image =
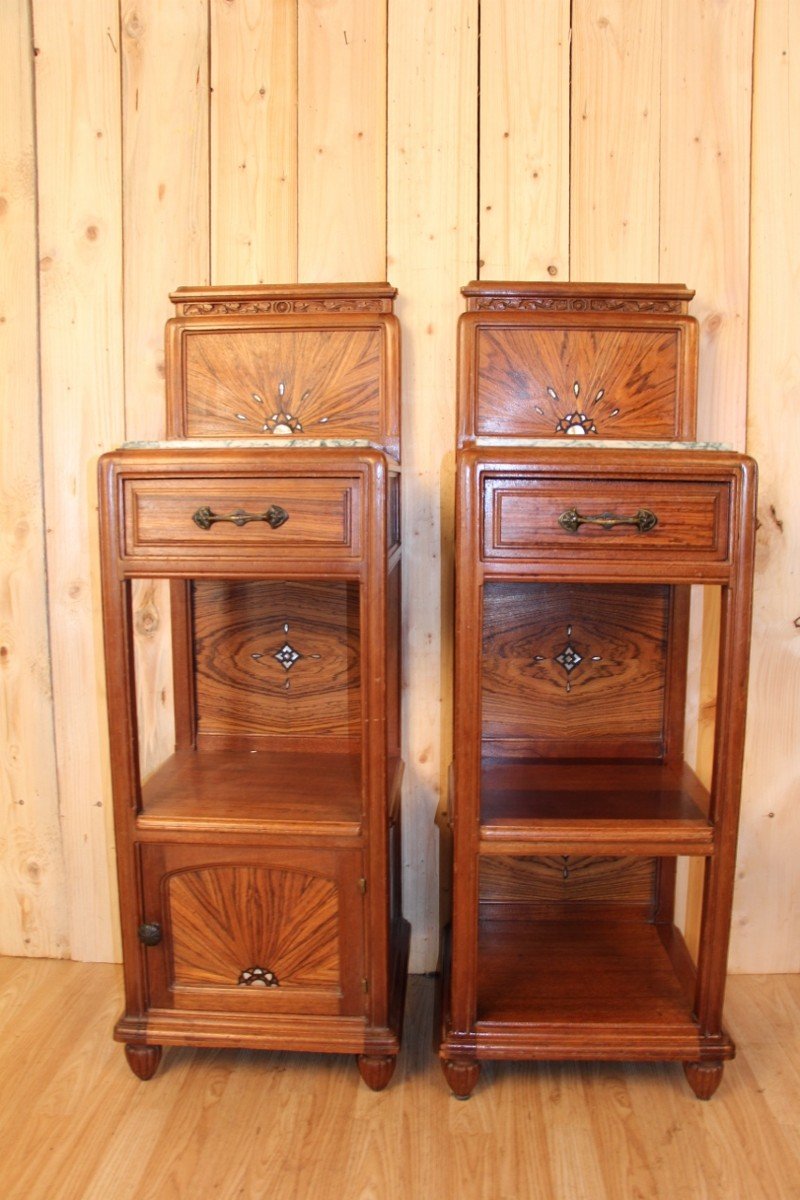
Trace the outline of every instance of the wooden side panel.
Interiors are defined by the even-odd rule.
[[[386,126],[387,22],[386,5],[372,0],[334,0],[325,4],[314,0],[298,0],[298,278],[304,282],[349,280],[378,281],[386,278]]]
[[[480,864],[479,895],[483,913],[501,919],[506,915],[543,916],[590,915],[594,911],[605,916],[623,909],[640,916],[652,913],[657,868],[656,860],[644,858],[622,858],[572,855],[547,857],[491,856],[482,858]]]
[[[579,0],[573,5],[571,128],[571,219],[570,278],[574,280],[611,281],[655,281],[658,277],[659,138],[661,28],[660,24],[661,0]]]
[[[480,192],[479,215],[480,243],[479,276],[485,279],[569,279],[569,176],[570,0],[494,0],[481,6],[480,73]],[[535,69],[531,64],[535,47]]]
[[[181,0],[165,5],[155,0],[123,0],[121,9],[125,386],[125,433],[130,439],[157,439],[165,436],[165,398],[164,323],[172,314],[168,293],[179,284],[208,282],[208,0]],[[133,585],[134,650],[140,683],[138,721],[142,768],[147,773],[157,767],[174,748],[169,592],[167,584],[151,581]],[[173,128],[184,131],[180,139],[163,137],[165,111]]]
[[[393,424],[385,389],[386,330],[377,325],[346,329],[294,328],[260,328],[253,318],[240,328],[206,330],[188,317],[186,326],[180,329],[184,370],[180,380],[182,421],[187,437],[296,436],[382,439]]]
[[[455,327],[462,306],[458,288],[476,272],[478,0],[440,0],[434,5],[391,4],[389,13],[388,212],[389,273],[398,293],[397,311],[403,330],[403,419],[405,428],[403,502],[404,558],[404,682],[403,724],[405,772],[404,853],[408,867],[404,908],[415,935],[410,971],[432,969],[438,950],[436,841],[431,812],[446,779],[451,738],[452,543],[454,487]]]
[[[198,581],[194,588],[194,622],[198,735],[217,739],[226,735],[297,740],[300,747],[311,737],[360,740],[361,720],[360,642],[357,586],[345,583],[221,582]]]
[[[482,698],[485,753],[498,755],[518,753],[562,757],[631,755],[658,757],[663,749],[665,710],[664,676],[669,589],[663,586],[649,587],[487,583],[484,589],[483,668]]]
[[[75,959],[107,959],[116,954],[110,916],[115,908],[105,698],[100,610],[95,471],[96,454],[119,443],[123,436],[121,153],[118,8],[111,0],[91,5],[69,0],[62,4],[34,4],[39,199],[43,443],[52,660],[61,818],[67,874],[71,953]]]
[[[47,620],[40,442],[34,136],[32,76],[33,57],[29,5],[23,0],[0,5],[0,228],[0,430],[0,529],[0,701],[4,737],[0,773],[0,954],[60,957],[68,953],[65,881],[59,821]]]
[[[759,533],[757,547],[752,660],[745,764],[744,810],[730,959],[733,970],[797,972],[800,968],[800,882],[797,869],[800,823],[797,764],[800,721],[800,676],[797,665],[800,614],[796,569],[800,558],[800,530],[795,515],[800,507],[797,465],[800,454],[800,360],[797,353],[800,318],[800,163],[794,115],[800,111],[800,12],[793,0],[785,0],[756,7],[754,110],[748,448],[760,464]]]
[[[219,283],[293,282],[297,277],[297,0],[211,0],[211,235],[212,279]]]
[[[495,327],[479,328],[475,331],[477,364],[475,430],[479,436],[648,438],[670,440],[684,436],[692,427],[694,394],[693,374],[696,369],[694,326],[684,318],[643,319],[641,329],[621,328],[613,317],[582,322],[577,316],[550,323],[542,316],[533,324],[523,319]]]

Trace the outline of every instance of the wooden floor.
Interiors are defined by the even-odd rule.
[[[134,1079],[109,1031],[121,1005],[121,975],[117,967],[36,960],[0,959],[0,1195],[5,1200],[259,1200],[612,1200],[781,1200],[800,1196],[800,976],[734,977],[729,984],[728,1024],[740,1048],[715,1097],[707,1104],[693,1099],[679,1066],[522,1064],[487,1065],[472,1100],[462,1104],[450,1096],[429,1045],[433,981],[415,977],[410,986],[406,1042],[394,1080],[382,1095],[367,1091],[350,1058],[224,1051],[167,1050],[156,1078],[146,1084]]]

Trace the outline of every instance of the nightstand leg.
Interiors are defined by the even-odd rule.
[[[698,1099],[707,1100],[711,1098],[721,1082],[724,1067],[724,1063],[711,1061],[707,1062],[683,1063],[686,1078]]]
[[[361,1076],[369,1088],[374,1091],[381,1091],[387,1086],[394,1072],[396,1064],[396,1055],[375,1056],[362,1054],[357,1056],[357,1063]]]
[[[479,1078],[481,1067],[480,1063],[473,1059],[448,1059],[441,1062],[442,1069],[448,1084],[455,1098],[461,1100],[468,1099]]]
[[[138,1078],[145,1081],[150,1079],[155,1073],[160,1063],[162,1052],[162,1046],[150,1046],[127,1043],[124,1048],[129,1067]]]

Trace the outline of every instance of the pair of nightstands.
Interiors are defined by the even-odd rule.
[[[456,1095],[469,1094],[484,1058],[672,1059],[683,1062],[696,1094],[709,1097],[733,1048],[721,1020],[741,772],[754,528],[754,469],[750,459],[694,445],[696,329],[682,288],[474,284],[461,322],[456,563],[456,736],[450,813],[454,869],[452,923],[443,941],[441,1050],[446,1077]],[[116,1029],[137,1075],[150,1077],[165,1044],[355,1052],[366,1083],[380,1089],[391,1077],[399,1046],[409,944],[400,898],[400,587],[399,346],[390,287],[181,289],[167,338],[168,443],[122,449],[101,463],[102,558],[112,754],[127,1007]],[[168,580],[176,750],[145,775],[136,706],[149,682],[135,652],[135,580]],[[690,586],[717,586],[723,596],[713,785],[707,790],[683,760]],[[697,971],[674,922],[675,866],[681,855],[702,857],[707,869]]]

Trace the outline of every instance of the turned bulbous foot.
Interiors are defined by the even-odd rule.
[[[441,1062],[443,1072],[449,1086],[455,1098],[461,1100],[468,1099],[479,1078],[481,1068],[479,1062],[473,1059],[466,1059],[460,1060],[448,1059]]]
[[[150,1079],[155,1073],[160,1063],[162,1052],[162,1046],[153,1046],[132,1044],[128,1043],[125,1047],[125,1054],[129,1067],[138,1078],[145,1081]]]
[[[684,1063],[683,1066],[686,1077],[695,1095],[702,1100],[709,1100],[717,1089],[721,1081],[724,1067],[723,1062],[706,1062]]]
[[[396,1064],[396,1055],[382,1055],[384,1056],[362,1054],[357,1056],[357,1065],[363,1080],[372,1091],[381,1091],[387,1086],[394,1072]]]

